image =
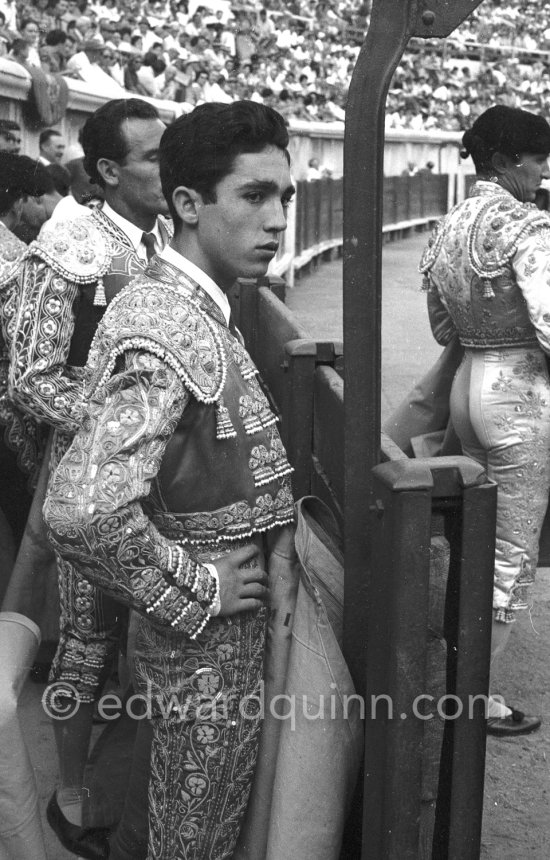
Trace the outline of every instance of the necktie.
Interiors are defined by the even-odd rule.
[[[153,256],[156,252],[155,247],[155,237],[153,233],[143,232],[141,240],[145,246],[147,259],[149,261]]]
[[[237,328],[234,322],[234,319],[232,314],[230,314],[228,325],[229,331],[236,337],[238,337],[237,332]]]

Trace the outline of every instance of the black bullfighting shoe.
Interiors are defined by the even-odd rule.
[[[100,827],[81,827],[71,823],[65,817],[58,804],[55,790],[47,806],[46,814],[48,822],[62,844],[67,850],[87,860],[106,860],[109,856],[109,845],[108,841],[109,829]]]
[[[512,708],[512,713],[504,717],[489,717],[487,720],[487,734],[499,737],[512,737],[516,735],[524,735],[532,732],[538,729],[541,725],[542,721],[540,717],[527,715],[520,711]]]

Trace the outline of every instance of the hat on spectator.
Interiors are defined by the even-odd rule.
[[[94,38],[84,40],[81,44],[81,50],[86,51],[96,51],[101,52],[104,47],[104,43],[101,39]]]

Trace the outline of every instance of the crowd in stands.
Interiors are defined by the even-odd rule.
[[[276,107],[287,118],[322,121],[343,120],[351,73],[368,25],[370,4],[354,0],[272,0],[268,6],[255,0],[123,0],[0,0],[0,53],[27,67],[40,67],[44,72],[85,80],[112,98],[125,92],[180,102],[186,110],[202,102],[250,98]],[[542,0],[485,0],[449,40],[418,43],[407,51],[394,76],[388,98],[387,128],[458,130],[466,127],[490,105],[498,102],[546,113],[550,98],[549,56],[550,28],[546,26]],[[472,61],[472,46],[502,49],[496,60],[485,60],[482,52]]]

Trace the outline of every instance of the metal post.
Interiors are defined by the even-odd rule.
[[[345,417],[345,571],[344,652],[358,692],[364,695],[368,660],[365,630],[369,623],[369,595],[375,586],[376,575],[371,562],[371,530],[375,521],[369,514],[373,501],[372,469],[379,461],[380,433],[382,201],[385,102],[390,81],[410,37],[446,36],[479,4],[480,0],[459,0],[451,5],[445,0],[374,0],[368,33],[357,60],[349,91],[344,146],[344,271]],[[366,834],[361,854],[364,859],[370,855]]]

